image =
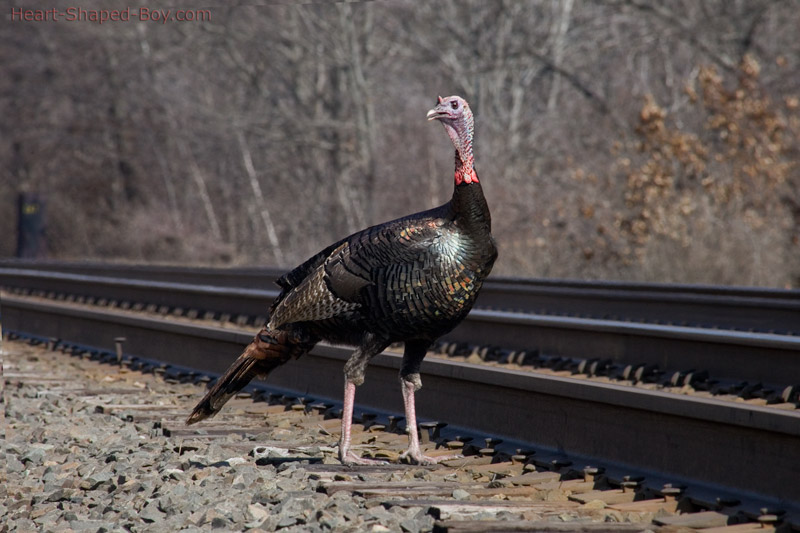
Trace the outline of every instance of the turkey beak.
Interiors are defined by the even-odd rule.
[[[441,109],[440,105],[436,105],[438,106],[428,111],[427,116],[427,120],[430,121],[447,117],[448,115],[445,110]]]

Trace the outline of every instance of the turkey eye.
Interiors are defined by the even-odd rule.
[[[458,101],[454,101],[450,103],[453,110],[458,109]]]

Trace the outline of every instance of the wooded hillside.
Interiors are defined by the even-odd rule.
[[[294,265],[336,239],[362,227],[443,203],[452,194],[452,148],[440,125],[424,120],[437,95],[461,94],[469,101],[476,115],[476,167],[491,207],[500,254],[495,274],[798,287],[800,275],[800,2],[787,0],[431,1],[409,1],[208,7],[210,21],[177,22],[3,21],[0,69],[0,234],[16,235],[16,195],[23,190],[47,194],[47,247],[51,258],[165,262],[202,265]],[[0,239],[1,257],[14,255],[14,238]],[[55,2],[62,11],[75,3]]]

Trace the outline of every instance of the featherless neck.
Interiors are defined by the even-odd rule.
[[[468,107],[465,107],[465,118],[455,125],[445,123],[445,129],[452,142],[455,149],[455,184],[458,185],[465,183],[469,184],[479,182],[474,169],[473,139],[474,133],[474,124],[471,113]]]
[[[470,184],[479,182],[477,175],[474,168],[474,157],[472,151],[471,143],[463,154],[456,150],[455,155],[455,184],[459,185],[463,183]]]
[[[472,146],[473,128],[470,120],[467,130],[453,140],[456,148],[455,153],[455,173],[454,178],[455,186],[451,204],[461,223],[481,233],[491,231],[491,217],[474,165],[474,158]]]

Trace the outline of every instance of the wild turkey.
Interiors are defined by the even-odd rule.
[[[427,113],[428,120],[440,120],[455,146],[455,185],[451,200],[442,206],[368,228],[331,245],[279,279],[277,283],[283,290],[271,307],[269,320],[239,357],[196,406],[186,422],[192,424],[215,414],[227,400],[257,376],[264,377],[274,368],[309,351],[320,340],[357,347],[344,367],[345,385],[339,457],[346,464],[372,462],[350,451],[350,435],[356,386],[363,383],[367,365],[371,358],[395,342],[404,342],[404,354],[399,375],[411,445],[403,455],[413,462],[427,464],[437,461],[422,454],[417,433],[414,394],[421,386],[419,369],[427,350],[437,338],[453,329],[468,313],[497,256],[497,251],[491,235],[490,213],[473,164],[473,115],[466,101],[458,96],[438,97],[437,105]]]

